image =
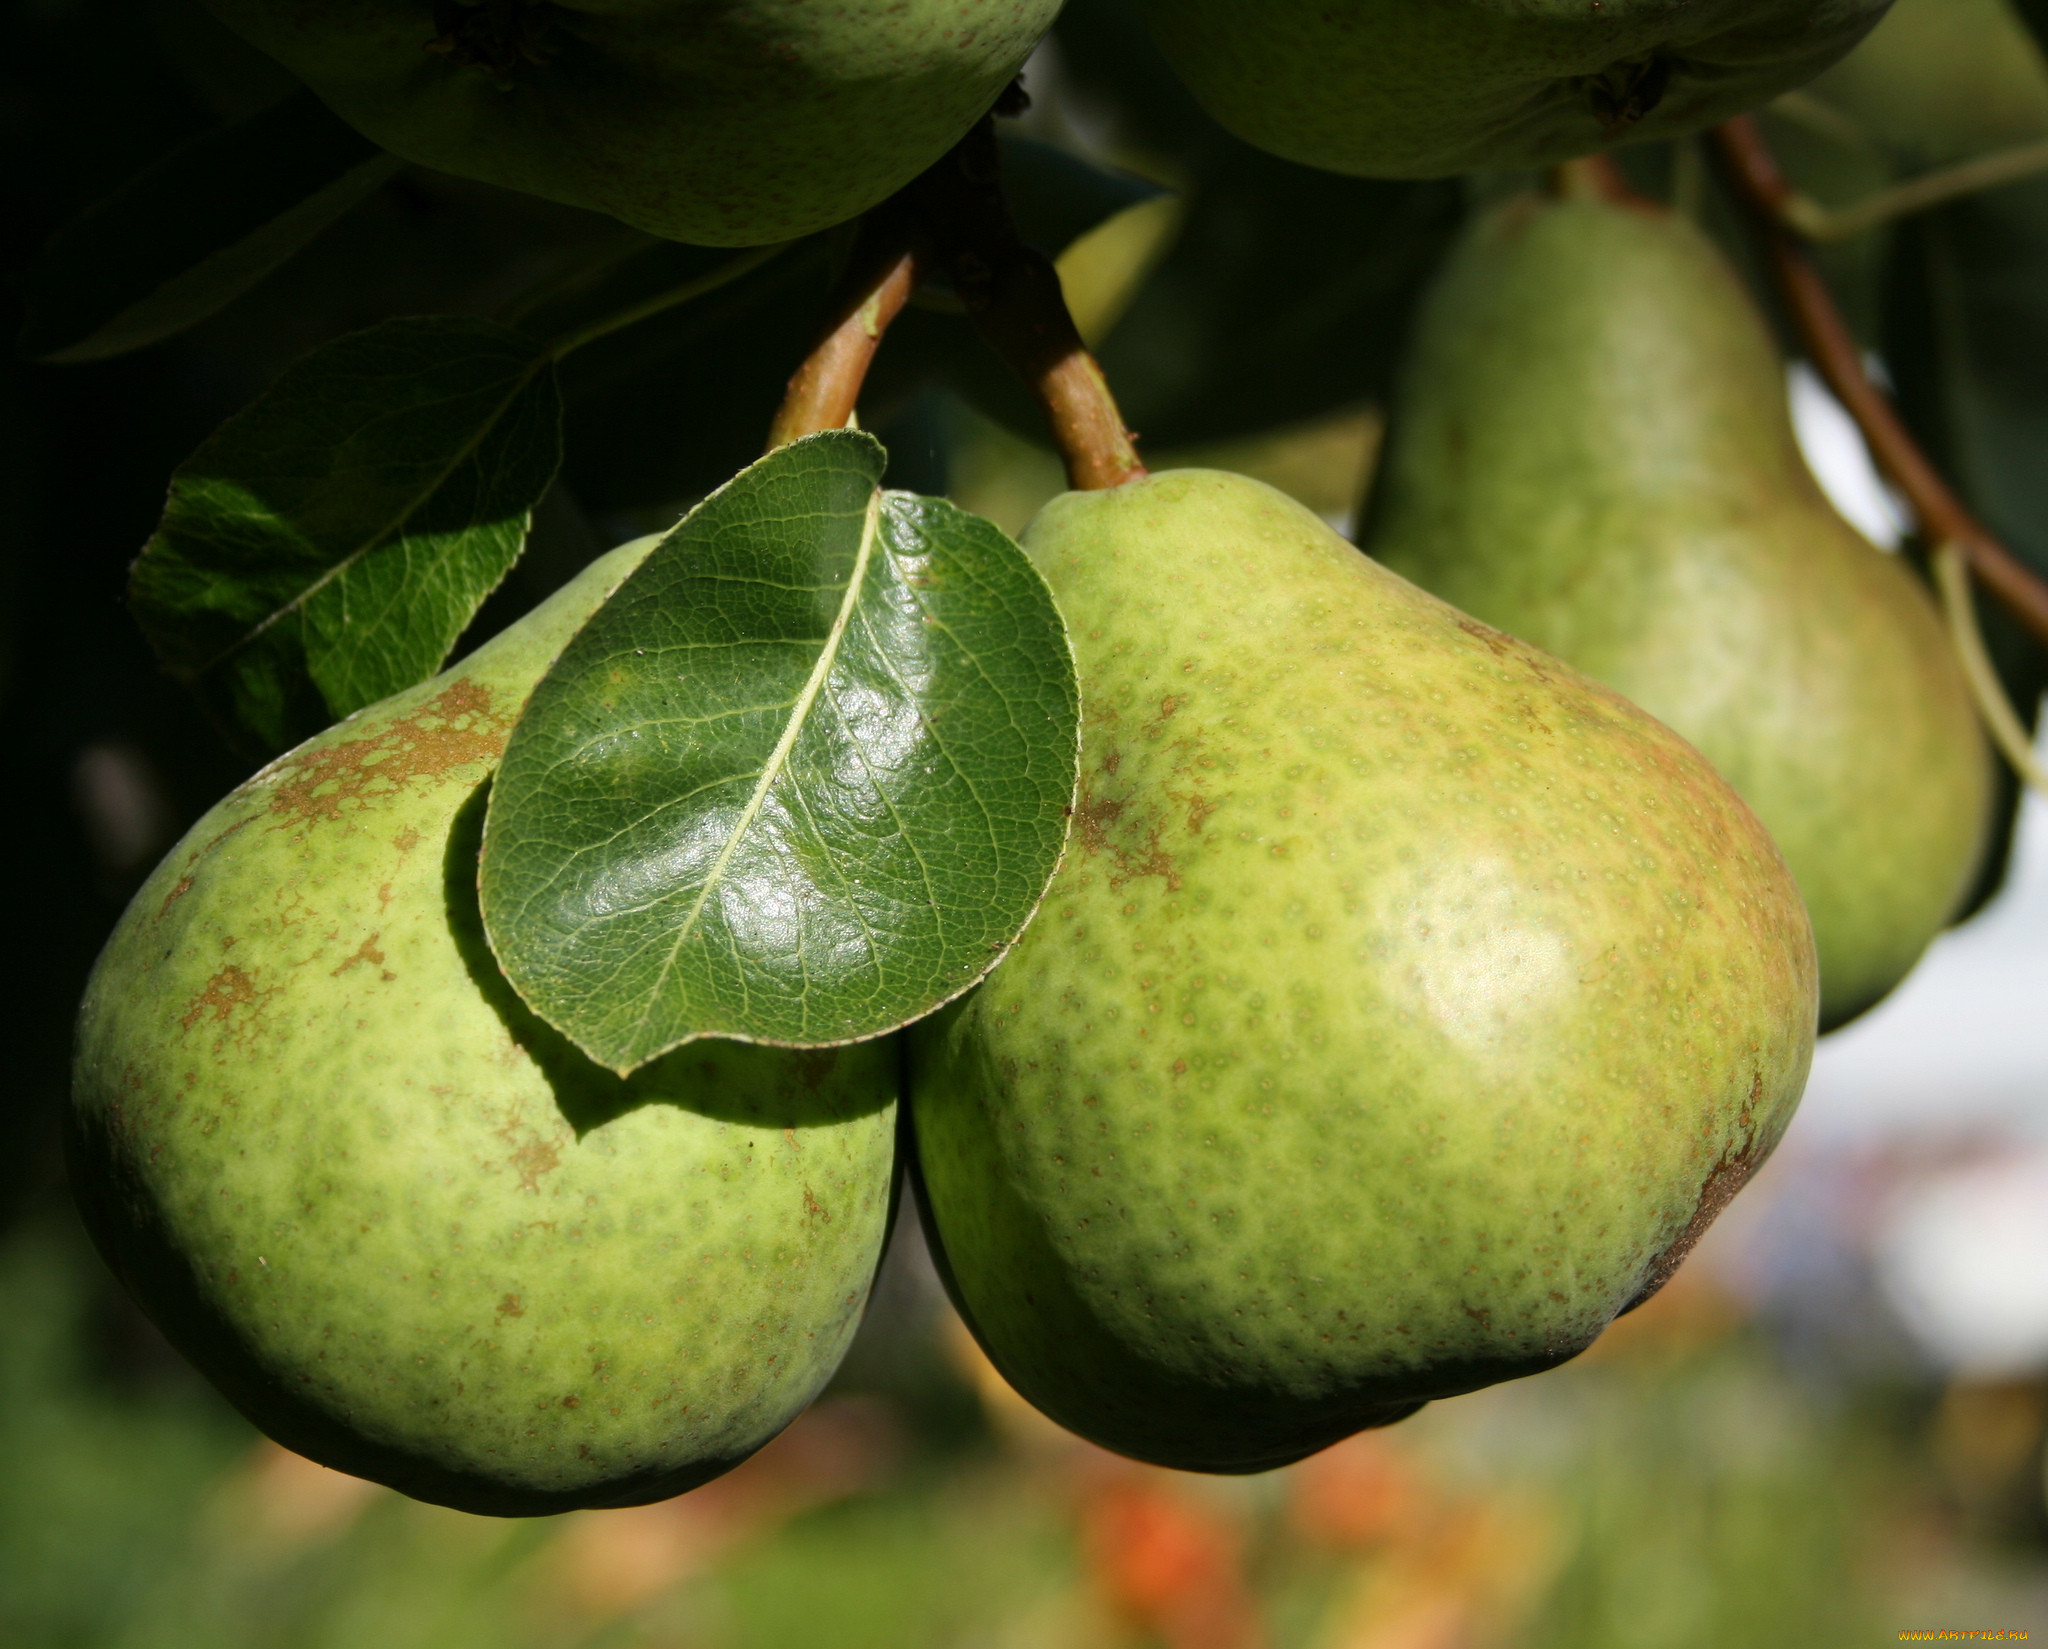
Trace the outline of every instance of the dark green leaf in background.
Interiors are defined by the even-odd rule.
[[[1126,171],[1101,166],[1054,145],[998,130],[1004,188],[1023,239],[1056,259],[1075,241],[1122,212],[1167,193],[1161,185]]]
[[[174,674],[195,684],[229,725],[273,750],[432,674],[520,553],[531,512],[561,462],[560,404],[548,351],[520,331],[476,319],[430,317],[394,320],[338,340],[295,363],[264,395],[221,427],[174,475],[165,515],[130,576],[130,604],[154,649]]]
[[[27,315],[19,346],[25,356],[57,362],[79,362],[115,356],[160,341],[205,319],[261,279],[395,173],[401,165],[304,92],[180,147],[68,225],[48,242],[27,275]]]
[[[2036,573],[2048,578],[2048,179],[2037,179],[1957,202],[1912,220],[1902,228],[1897,246],[1887,351],[1908,420],[1973,508]]]
[[[2004,184],[1897,221],[1885,250],[1879,347],[1894,381],[1899,408],[1917,440],[1969,506],[2014,553],[2040,573],[2048,574],[2048,274],[2048,179]],[[1803,94],[1862,133],[1902,179],[2048,137],[2048,63],[2004,0],[1903,0],[1864,44]],[[1989,598],[1977,604],[2000,677],[2024,720],[2032,724],[2048,674],[2048,652]],[[2001,763],[2002,801],[1986,866],[1964,914],[1996,890],[2004,875],[2019,789]]]
[[[736,282],[573,352],[561,367],[568,437],[564,479],[584,506],[598,512],[684,504],[704,496],[757,457],[790,377],[810,348],[853,235],[830,231],[800,243]],[[704,267],[702,248],[658,247],[627,260],[598,288],[551,305],[525,323],[531,329],[573,325],[577,317],[613,297],[626,299]]]
[[[1905,222],[1895,241],[1885,343],[1902,413],[1917,439],[1970,507],[2017,557],[2048,578],[2048,178],[1959,201]],[[1993,662],[2023,721],[2034,726],[2048,678],[2048,651],[1989,597],[1977,603]],[[1992,849],[1967,912],[1992,895],[2004,879],[2019,796],[2019,787],[2002,762],[1998,769],[2003,795]]]
[[[2044,51],[2048,51],[2048,0],[2014,0],[2014,8],[2038,44]]]
[[[482,911],[499,963],[528,1002],[602,1064],[623,1073],[698,1035],[820,1046],[877,1035],[925,1014],[982,978],[1029,920],[1063,847],[1078,768],[1078,699],[1070,650],[1049,593],[1018,547],[990,524],[940,501],[880,490],[886,453],[864,434],[830,431],[763,458],[692,512],[574,640],[536,691],[509,745],[491,796],[481,867]]]
[[[1129,424],[1159,447],[1223,440],[1287,426],[1386,393],[1414,305],[1464,218],[1465,196],[1457,181],[1407,182],[1346,178],[1294,165],[1245,147],[1222,158],[1190,192],[1188,216],[1178,241],[1097,352]]]

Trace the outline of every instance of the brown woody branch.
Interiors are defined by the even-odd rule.
[[[2048,586],[2008,552],[1972,514],[1940,476],[1863,366],[1862,355],[1816,265],[1786,225],[1784,212],[1794,193],[1753,121],[1744,115],[1715,128],[1714,139],[1728,171],[1757,218],[1783,299],[1815,366],[1856,421],[1877,462],[1911,504],[1929,540],[1954,544],[1989,591],[2041,641],[2048,644]]]

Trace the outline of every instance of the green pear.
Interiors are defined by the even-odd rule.
[[[675,0],[206,0],[217,16],[294,72],[342,116],[388,150],[423,165],[607,213],[660,237],[708,245],[759,245],[801,236],[853,217],[893,193],[946,152],[988,110],[1057,14],[1058,0],[738,0],[712,5]]]
[[[1902,0],[1858,50],[1811,85],[1810,95],[1840,113],[1905,169],[1918,170],[1951,164],[1989,150],[2048,139],[2048,64],[2026,25],[2005,0]]]
[[[932,1246],[962,1314],[1007,1380],[1054,1419],[1104,1446],[1166,1466],[1261,1471],[1441,1397],[1558,1364],[1659,1283],[1782,1133],[1804,1083],[1814,1035],[1816,976],[1809,925],[1790,875],[1753,815],[1693,749],[1627,701],[1388,573],[1283,494],[1243,477],[1189,469],[1048,503],[1024,538],[1072,628],[1083,701],[1083,777],[1070,848],[1031,927],[976,993],[911,1031],[911,1120]]]
[[[1878,551],[1835,513],[1806,468],[1789,421],[1782,366],[1760,317],[1719,253],[1685,220],[1651,207],[1530,197],[1510,202],[1476,224],[1443,273],[1417,324],[1362,542],[1371,555],[1469,612],[1565,659],[1650,711],[1695,744],[1756,810],[1796,875],[1813,920],[1821,964],[1823,1028],[1838,1025],[1881,998],[1905,975],[1969,889],[1987,831],[1993,774],[1970,694],[1929,595],[1901,558]]]
[[[1353,175],[1412,178],[1548,164],[1622,142],[1669,138],[1720,121],[1810,79],[1849,51],[1883,14],[1890,0],[1474,0],[1350,0],[1334,5],[1321,0],[1139,0],[1165,54],[1209,112],[1239,137],[1291,160]]]
[[[851,1338],[881,1253],[894,1188],[895,1052],[881,1043],[811,1053],[698,1041],[622,1080],[598,1068],[522,1007],[491,959],[476,906],[476,869],[487,783],[526,695],[571,635],[646,554],[652,539],[613,551],[531,615],[440,677],[353,716],[270,765],[204,816],[137,895],[99,958],[81,1012],[68,1144],[75,1195],[102,1254],[167,1336],[256,1424],[294,1451],[422,1498],[485,1514],[522,1515],[662,1499],[716,1476],[770,1439],[815,1396]]]

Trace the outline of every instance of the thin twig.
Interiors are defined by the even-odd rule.
[[[917,284],[921,261],[916,234],[903,212],[886,208],[869,215],[817,345],[794,373],[770,430],[769,451],[817,431],[846,428],[853,416],[862,386],[884,333],[900,313]]]
[[[1807,240],[1823,242],[1846,240],[1899,217],[1922,211],[1956,199],[2048,173],[2048,139],[1988,153],[1875,191],[1848,205],[1833,209],[1796,190],[1788,193],[1778,213],[1784,223]]]
[[[1769,113],[1840,147],[1856,150],[1866,155],[1881,158],[1883,150],[1874,136],[1856,117],[1805,90],[1783,93],[1769,105]]]
[[[1752,120],[1745,115],[1715,128],[1716,145],[1735,183],[1758,217],[1781,293],[1814,364],[1858,424],[1878,464],[1910,502],[1929,540],[1953,543],[1988,589],[2041,641],[2048,644],[2048,586],[2011,555],[1971,513],[1932,466],[1886,397],[1867,376],[1859,349],[1817,268],[1783,221],[1783,208],[1792,191]]]
[[[2004,689],[1984,643],[1975,612],[1967,563],[1961,551],[1951,541],[1938,545],[1933,557],[1933,570],[1954,649],[1988,732],[2017,774],[2037,791],[2048,796],[2048,777],[2033,756],[2032,741]]]
[[[992,123],[985,118],[957,147],[913,184],[906,196],[932,233],[955,289],[985,339],[1027,385],[1041,405],[1072,486],[1078,490],[1107,490],[1147,473],[1097,363],[1086,348],[1067,309],[1057,272],[1049,258],[1022,242],[1000,181],[1000,157]]]

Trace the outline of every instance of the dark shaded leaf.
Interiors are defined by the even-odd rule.
[[[1245,148],[1220,162],[1195,186],[1181,237],[1097,353],[1130,423],[1156,446],[1223,440],[1294,423],[1386,392],[1415,301],[1464,217],[1464,194],[1455,182],[1394,182],[1344,178],[1293,165]]]
[[[549,296],[513,317],[520,329],[542,339],[562,340],[649,304],[730,264],[737,255],[731,248],[689,246],[665,241],[636,246],[621,240],[619,257],[596,268],[589,276]]]
[[[2048,577],[2048,179],[2040,179],[1958,202],[1910,221],[1900,233],[1894,259],[1894,302],[1887,334],[1888,353],[1906,417],[1945,473],[1986,521],[2036,572]]]
[[[110,357],[160,341],[202,321],[261,279],[390,177],[401,165],[332,114],[307,92],[183,145],[52,237],[26,276],[28,312],[19,347],[25,356],[56,362],[79,362]]]
[[[1157,47],[1132,0],[1068,0],[1054,28],[1061,73],[1080,87],[1098,109],[1110,112],[1119,146],[1185,163],[1202,152],[1237,142],[1203,110]]]
[[[2014,9],[2029,30],[2038,46],[2048,52],[2048,0],[2013,0]]]
[[[822,1046],[877,1035],[921,1016],[982,978],[1027,922],[1062,851],[1077,773],[1078,697],[1066,635],[1049,593],[1018,547],[990,524],[939,501],[880,490],[885,452],[864,434],[829,431],[778,450],[720,489],[679,525],[568,647],[531,698],[493,786],[481,872],[483,916],[501,964],[525,1000],[599,1062],[622,1073],[701,1035]]]
[[[850,236],[816,236],[727,287],[576,351],[562,363],[568,437],[565,477],[581,502],[595,512],[685,502],[706,494],[760,454],[789,377],[812,346]],[[650,287],[665,273],[679,274],[702,249],[662,248],[618,272],[621,292],[629,281]],[[546,316],[550,323],[569,314],[566,308]]]
[[[2036,573],[2048,578],[2048,178],[1965,199],[1905,222],[1895,239],[1885,344],[1902,414],[1925,450],[1979,518]],[[2034,726],[2048,678],[2048,651],[1980,590],[1978,604],[1986,640],[2006,690],[2026,724]],[[1992,852],[1965,914],[1990,897],[2004,880],[2020,789],[2001,763],[2002,797]]]
[[[1004,183],[1023,240],[1056,258],[1075,241],[1127,209],[1168,193],[1161,185],[1126,171],[1100,166],[1053,145],[999,131]]]
[[[560,460],[560,407],[548,352],[522,332],[480,320],[432,317],[394,320],[338,340],[297,362],[258,400],[226,423],[175,473],[164,518],[130,576],[130,601],[138,621],[170,671],[197,686],[229,725],[273,750],[432,674],[521,551],[531,510],[552,479]]]

